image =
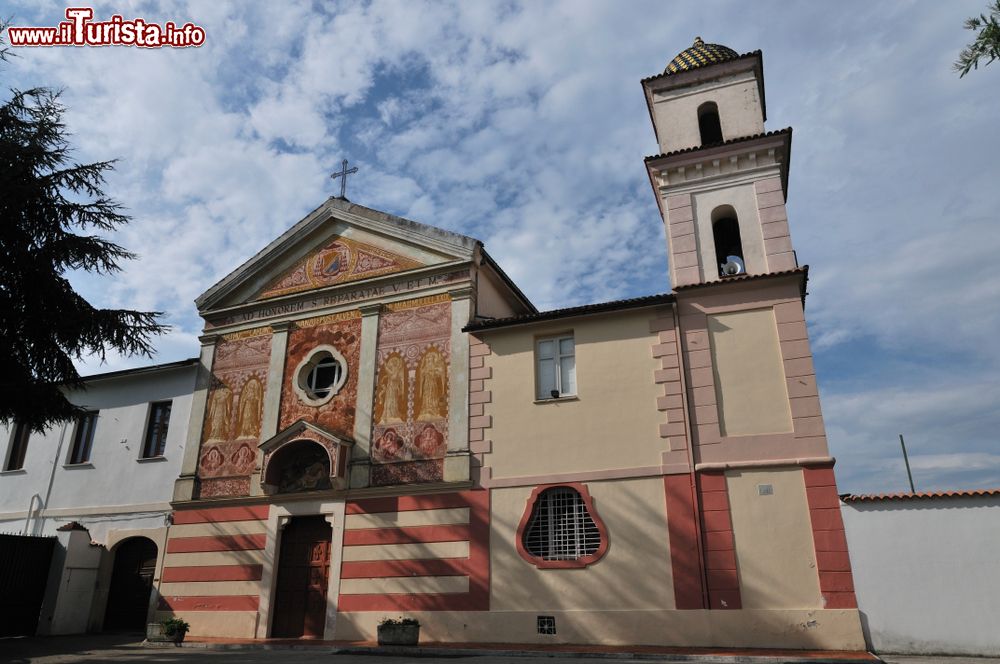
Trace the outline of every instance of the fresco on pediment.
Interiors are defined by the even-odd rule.
[[[289,333],[284,378],[282,382],[281,404],[278,431],[282,430],[301,419],[321,427],[338,436],[353,439],[358,378],[358,368],[361,340],[361,319],[358,310],[298,321]],[[318,406],[311,405],[303,401],[294,389],[296,378],[295,373],[303,360],[320,345],[333,346],[346,361],[347,377],[340,389],[328,402]]]
[[[423,266],[414,260],[369,244],[359,242],[342,237],[336,237],[321,248],[299,260],[281,276],[271,282],[258,294],[256,299],[263,299],[407,270]]]
[[[451,304],[447,294],[388,305],[379,320],[376,384],[371,451],[372,470],[371,483],[375,486],[440,481],[443,477],[443,460],[447,452],[451,318]]]
[[[199,497],[216,497],[249,495],[250,477],[256,466],[271,343],[271,331],[267,328],[259,328],[223,336],[216,346],[206,407],[200,454],[197,472]]]
[[[288,458],[283,460],[278,478],[277,493],[283,493],[327,489],[331,488],[330,471],[330,462],[328,452],[322,448],[315,445],[307,444],[297,446],[288,454]]]

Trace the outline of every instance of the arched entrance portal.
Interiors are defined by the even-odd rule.
[[[278,571],[273,614],[272,636],[290,638],[322,638],[324,634],[327,593],[329,578],[332,532],[331,524],[321,516],[293,517],[281,535]]]
[[[104,630],[137,631],[144,631],[157,559],[158,551],[156,544],[145,537],[134,537],[124,541],[115,549],[113,568],[104,623]]]

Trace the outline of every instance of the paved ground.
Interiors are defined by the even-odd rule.
[[[216,650],[194,647],[168,648],[151,648],[142,646],[139,635],[87,635],[66,637],[0,639],[0,662],[14,664],[30,663],[45,664],[59,664],[71,662],[149,662],[165,664],[191,664],[202,662],[223,664],[229,662],[247,664],[286,662],[331,662],[335,664],[402,664],[413,661],[423,664],[456,664],[457,659],[467,660],[471,664],[554,664],[567,659],[497,656],[424,657],[347,654],[333,654],[330,647],[307,647],[291,650]],[[882,658],[889,664],[1000,664],[1000,658],[919,657],[886,655]],[[614,659],[581,657],[571,660],[582,664],[613,664]],[[654,664],[655,660],[643,660],[647,664]]]
[[[881,657],[886,664],[1000,664],[1000,658],[975,657],[967,656],[915,656],[886,654]]]

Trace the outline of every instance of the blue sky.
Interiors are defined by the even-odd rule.
[[[107,188],[135,218],[115,239],[141,256],[113,278],[75,277],[76,286],[98,306],[162,309],[174,331],[159,340],[157,362],[194,356],[201,324],[191,300],[340,188],[328,178],[345,156],[360,168],[347,194],[358,203],[477,237],[541,309],[668,291],[665,237],[641,157],[658,152],[638,80],[659,71],[697,35],[744,52],[759,48],[764,53],[769,129],[795,127],[788,205],[792,236],[800,261],[811,265],[807,308],[830,444],[843,492],[898,491],[907,487],[896,434],[905,434],[918,489],[1000,487],[1000,190],[999,63],[959,79],[950,65],[971,35],[961,22],[984,9],[986,2],[572,2],[169,3],[98,2],[94,16],[198,23],[208,32],[205,46],[196,49],[74,48],[22,50],[2,72],[6,87],[48,86],[65,88],[66,120],[80,161],[120,158]],[[14,1],[1,12],[17,25],[56,25],[65,3]],[[141,359],[113,357],[106,366],[86,362],[87,373],[144,364]]]

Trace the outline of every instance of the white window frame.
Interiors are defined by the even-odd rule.
[[[549,336],[536,339],[535,346],[535,395],[537,401],[551,400],[569,397],[576,397],[578,392],[575,355],[576,346],[574,333],[570,332],[557,335]],[[555,388],[558,392],[559,397],[552,397],[549,391],[542,393],[541,376],[541,361],[543,360],[551,359],[554,361],[555,383]],[[564,391],[562,383],[562,365],[567,360],[573,361],[574,383],[571,391]],[[541,345],[546,342],[553,342],[554,353],[552,358],[542,357]],[[565,340],[573,341],[573,352],[569,354],[564,354],[560,352],[561,344]]]
[[[321,406],[331,401],[347,382],[348,376],[348,365],[346,359],[333,345],[323,344],[315,347],[297,366],[292,379],[293,390],[302,402],[310,406]],[[317,366],[328,359],[340,366],[340,370],[334,383],[330,385],[327,393],[322,396],[316,394],[310,384],[310,375]]]

